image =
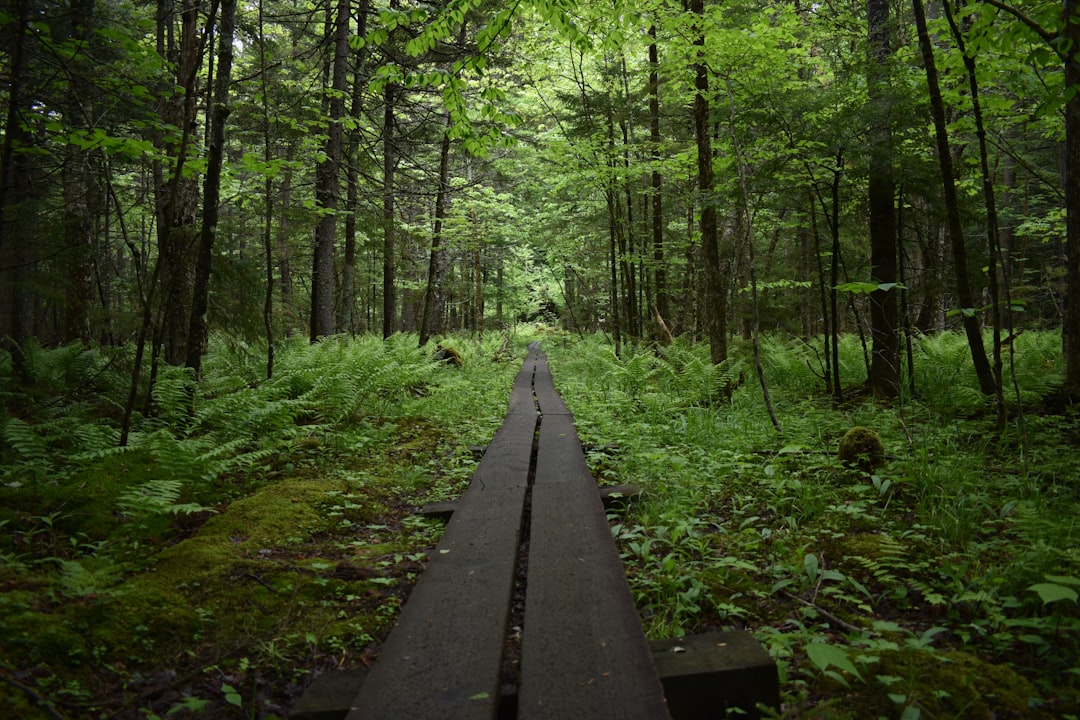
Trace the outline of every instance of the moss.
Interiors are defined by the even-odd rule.
[[[973,720],[1016,718],[1050,718],[1049,713],[1035,706],[1039,694],[1032,684],[1009,667],[985,662],[971,654],[959,651],[930,651],[914,648],[880,651],[878,661],[870,668],[867,677],[877,679],[856,691],[861,697],[852,700],[875,716],[899,717],[904,705],[917,705],[925,716],[939,718],[969,718]],[[889,695],[905,696],[904,704],[897,704]]]
[[[885,449],[879,434],[868,428],[860,426],[856,426],[847,431],[839,443],[837,457],[840,462],[847,466],[856,468],[868,473],[885,466]]]
[[[833,539],[827,542],[826,557],[844,561],[854,558],[862,558],[873,562],[877,562],[889,558],[903,557],[907,550],[905,544],[893,537],[883,534],[867,532],[861,532]]]
[[[94,624],[92,632],[95,643],[125,655],[137,655],[149,651],[154,644],[183,645],[207,630],[206,623],[213,623],[215,638],[230,643],[264,625],[271,626],[287,604],[310,598],[310,593],[298,593],[299,586],[312,584],[313,578],[290,573],[289,582],[277,581],[282,570],[281,563],[263,555],[272,549],[307,541],[312,534],[325,531],[331,522],[316,506],[325,502],[328,493],[344,489],[342,483],[323,480],[289,480],[261,489],[253,495],[233,502],[223,513],[208,520],[196,535],[162,551],[153,569],[135,577],[120,586],[113,597],[102,600],[101,621]],[[312,588],[317,595],[323,588]]]

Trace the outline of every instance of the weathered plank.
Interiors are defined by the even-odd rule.
[[[349,710],[348,720],[490,719],[497,716],[500,693],[499,682],[537,417],[530,388],[535,354],[530,353],[516,379],[507,416],[487,450],[427,566]]]
[[[538,352],[536,363],[536,369],[533,388],[541,414],[546,417],[554,415],[570,415],[570,412],[555,388],[546,356],[543,352]]]
[[[705,720],[733,715],[738,708],[739,716],[750,720],[763,716],[755,707],[759,704],[775,708],[780,706],[778,673],[775,661],[754,637],[747,631],[727,631],[650,642],[650,647],[669,702],[669,708],[674,720]]]
[[[571,416],[558,403],[546,402],[542,388],[551,382],[543,354],[537,362],[535,387],[542,414],[531,507],[530,544],[518,707],[518,720],[617,718],[669,718],[663,691],[594,481],[589,472]]]

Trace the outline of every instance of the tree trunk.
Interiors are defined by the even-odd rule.
[[[174,365],[183,364],[187,359],[194,280],[195,246],[198,238],[199,192],[197,179],[184,171],[197,120],[197,98],[196,81],[203,50],[197,31],[199,4],[197,0],[183,0],[179,46],[172,46],[172,32],[167,26],[173,10],[168,0],[158,0],[158,47],[166,59],[177,64],[177,83],[183,92],[165,98],[162,114],[165,124],[180,135],[171,144],[159,137],[159,145],[169,154],[175,153],[170,175],[166,177],[159,170],[159,198],[157,214],[159,257],[163,263],[162,281],[164,288],[162,322],[165,361]]]
[[[101,196],[97,169],[101,154],[99,150],[87,150],[75,145],[68,145],[64,152],[63,184],[67,251],[63,257],[66,268],[66,291],[63,336],[65,341],[77,339],[87,343],[91,340],[90,314],[93,283],[94,253],[97,242],[96,227],[101,208]],[[72,41],[83,50],[74,54],[68,64],[67,115],[80,128],[91,128],[94,122],[94,97],[90,91],[93,68],[90,50],[94,45],[94,0],[71,0],[71,35],[60,39]]]
[[[383,152],[383,234],[383,338],[388,338],[394,333],[397,319],[396,306],[395,254],[394,179],[396,161],[393,136],[395,123],[394,114],[395,90],[393,85],[388,82],[384,94]]]
[[[207,318],[213,246],[216,238],[220,198],[220,190],[225,138],[225,126],[229,112],[229,91],[233,58],[233,46],[237,0],[222,0],[220,12],[218,59],[214,82],[213,103],[209,113],[210,126],[206,175],[204,180],[202,224],[196,260],[194,287],[186,365],[194,371],[197,378],[201,372],[201,361],[208,341],[208,325]]]
[[[1063,347],[1066,363],[1065,389],[1075,398],[1080,397],[1080,0],[1065,0],[1062,12],[1062,24],[1066,50],[1065,65],[1065,87],[1072,91],[1065,108],[1066,153],[1065,172],[1065,199],[1067,212],[1066,231],[1066,293],[1063,329]]]
[[[449,188],[449,171],[450,131],[453,120],[447,112],[444,116],[445,129],[440,146],[439,183],[436,196],[434,225],[432,238],[422,316],[420,325],[419,346],[422,347],[427,343],[431,333],[435,305],[441,301],[442,290],[439,276],[440,260],[443,252],[441,248],[442,232],[446,211],[446,198]]]
[[[343,121],[345,114],[345,99],[347,88],[347,65],[349,52],[350,0],[338,0],[333,26],[333,43],[331,91],[329,99],[329,123],[324,153],[326,158],[316,167],[316,203],[322,214],[316,227],[312,281],[311,330],[310,337],[313,342],[336,331],[334,299],[335,280],[334,275],[334,254],[337,224],[337,215],[340,205],[340,170],[343,154]]]
[[[995,393],[995,384],[992,370],[983,344],[981,330],[968,273],[967,256],[957,193],[955,185],[953,163],[948,140],[944,107],[940,92],[937,73],[922,0],[913,0],[914,12],[927,79],[932,116],[934,121],[948,227],[955,267],[958,299],[961,305],[963,323],[981,392],[989,395]]]
[[[360,140],[361,136],[359,128],[355,128],[349,133],[348,161],[346,167],[346,184],[347,190],[346,205],[344,261],[342,267],[340,317],[340,331],[352,334],[357,331],[356,310],[357,293],[356,270],[356,253],[357,219],[360,212],[360,197],[358,183],[358,169],[361,158]],[[360,116],[363,110],[363,92],[365,83],[360,80],[363,75],[367,49],[356,50],[350,115],[355,118]],[[360,38],[366,36],[367,0],[359,0],[357,33]]]
[[[266,377],[270,380],[273,376],[275,357],[275,343],[273,322],[274,274],[273,239],[273,222],[274,214],[273,177],[266,175],[264,183],[263,250],[264,254],[266,286],[264,292],[263,315],[264,330],[267,342]],[[264,162],[269,166],[273,158],[266,49],[264,23],[264,0],[258,0],[258,35],[261,89],[262,93],[262,109],[264,152]]]
[[[702,205],[700,222],[702,251],[702,263],[704,267],[704,317],[706,332],[709,340],[711,361],[716,365],[727,359],[727,328],[726,283],[721,269],[718,241],[717,216],[714,197],[714,176],[709,128],[709,70],[705,58],[704,0],[689,0],[689,11],[697,16],[694,41],[698,55],[695,67],[695,91],[693,105],[693,114],[697,152],[697,183]]]
[[[891,54],[889,24],[889,0],[867,0],[868,50],[867,79],[871,114],[869,170],[868,174],[869,224],[871,251],[871,277],[874,282],[893,286],[873,291],[869,296],[872,345],[872,357],[868,378],[868,387],[875,396],[889,398],[898,396],[900,392],[900,340],[898,332],[897,275],[897,236],[895,217],[892,140],[890,125],[890,99],[888,87],[888,61]]]
[[[7,77],[8,94],[3,140],[0,146],[0,343],[11,353],[15,372],[25,384],[29,382],[25,353],[26,342],[31,338],[30,307],[23,282],[28,270],[30,242],[13,242],[12,238],[27,237],[25,222],[30,219],[26,204],[29,198],[30,174],[27,154],[15,149],[30,146],[31,142],[23,117],[28,111],[24,96],[27,68],[26,44],[30,14],[26,0],[16,0],[11,10],[14,17],[8,23],[9,31]]]
[[[650,39],[649,52],[650,73],[649,78],[649,100],[651,153],[653,164],[650,180],[651,190],[651,223],[654,269],[653,275],[655,306],[660,317],[667,322],[671,323],[664,245],[663,227],[664,223],[662,188],[662,176],[660,170],[660,144],[662,140],[660,128],[658,53],[656,40],[657,32],[654,24],[649,30]]]
[[[988,266],[987,273],[991,305],[993,376],[998,428],[1004,429],[1006,422],[1006,412],[1004,398],[1002,344],[1001,340],[1002,316],[1000,281],[998,259],[1000,254],[998,238],[998,220],[995,196],[995,190],[981,104],[974,56],[968,53],[962,32],[956,22],[949,4],[945,2],[944,9],[967,72],[980,155],[980,165],[986,221]]]

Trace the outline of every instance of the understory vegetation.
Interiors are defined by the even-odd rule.
[[[915,345],[916,395],[890,405],[857,397],[837,407],[825,395],[814,348],[794,338],[764,340],[765,375],[783,430],[775,430],[765,409],[748,347],[737,347],[728,362],[714,367],[701,347],[629,348],[619,360],[602,341],[554,345],[548,350],[558,388],[575,416],[583,442],[616,448],[592,453],[593,472],[601,482],[636,483],[643,489],[613,528],[649,636],[664,637],[735,627],[750,628],[779,664],[786,717],[903,718],[1075,717],[1078,711],[1080,553],[1077,542],[1080,423],[1076,414],[1044,414],[1041,403],[1060,378],[1059,335],[1028,333],[1017,339],[1015,366],[1005,370],[1016,379],[1007,428],[995,431],[994,411],[980,392],[960,335],[922,336]],[[837,461],[838,443],[851,428],[867,428],[881,437],[886,453],[884,466],[870,472]],[[866,378],[859,338],[851,336],[840,346],[845,385],[856,386]]]
[[[265,380],[265,348],[216,337],[198,384],[181,368],[163,369],[125,447],[119,447],[119,418],[131,367],[132,349],[30,348],[32,384],[15,386],[8,363],[0,366],[5,412],[0,425],[0,702],[15,718],[283,717],[316,673],[370,663],[443,527],[416,512],[421,504],[457,497],[477,464],[472,446],[486,444],[502,422],[511,383],[529,341],[540,336],[599,483],[640,485],[641,491],[609,516],[647,632],[653,639],[734,627],[750,629],[779,663],[785,718],[1076,717],[1080,687],[1080,554],[1077,528],[1080,422],[1074,410],[1043,407],[1063,373],[1060,334],[1029,332],[1017,337],[1006,428],[997,429],[995,408],[979,391],[963,337],[945,333],[916,340],[916,391],[891,404],[854,396],[840,406],[826,395],[814,346],[797,340],[763,339],[763,365],[782,431],[772,427],[747,347],[735,343],[725,364],[711,364],[707,345],[627,346],[618,358],[600,336],[579,337],[539,329],[518,335],[445,339],[463,357],[461,368],[432,360],[433,345],[417,351],[415,337],[294,340],[278,348],[273,380]],[[837,461],[838,441],[853,428],[867,428],[884,442],[884,466]],[[839,357],[845,387],[863,383],[866,370],[858,337],[847,337]]]

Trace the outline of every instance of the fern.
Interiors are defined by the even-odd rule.
[[[90,595],[112,595],[111,587],[115,586],[120,577],[120,567],[110,562],[104,561],[95,562],[88,560],[59,560],[59,581],[63,593],[69,597],[84,597]]]
[[[33,426],[18,418],[8,418],[3,427],[3,435],[5,440],[16,452],[25,463],[48,463],[48,451],[46,443]]]
[[[130,520],[141,521],[156,515],[166,514],[181,515],[214,510],[196,503],[178,503],[183,487],[183,482],[173,479],[155,479],[125,491],[119,496],[118,505],[122,514]]]

